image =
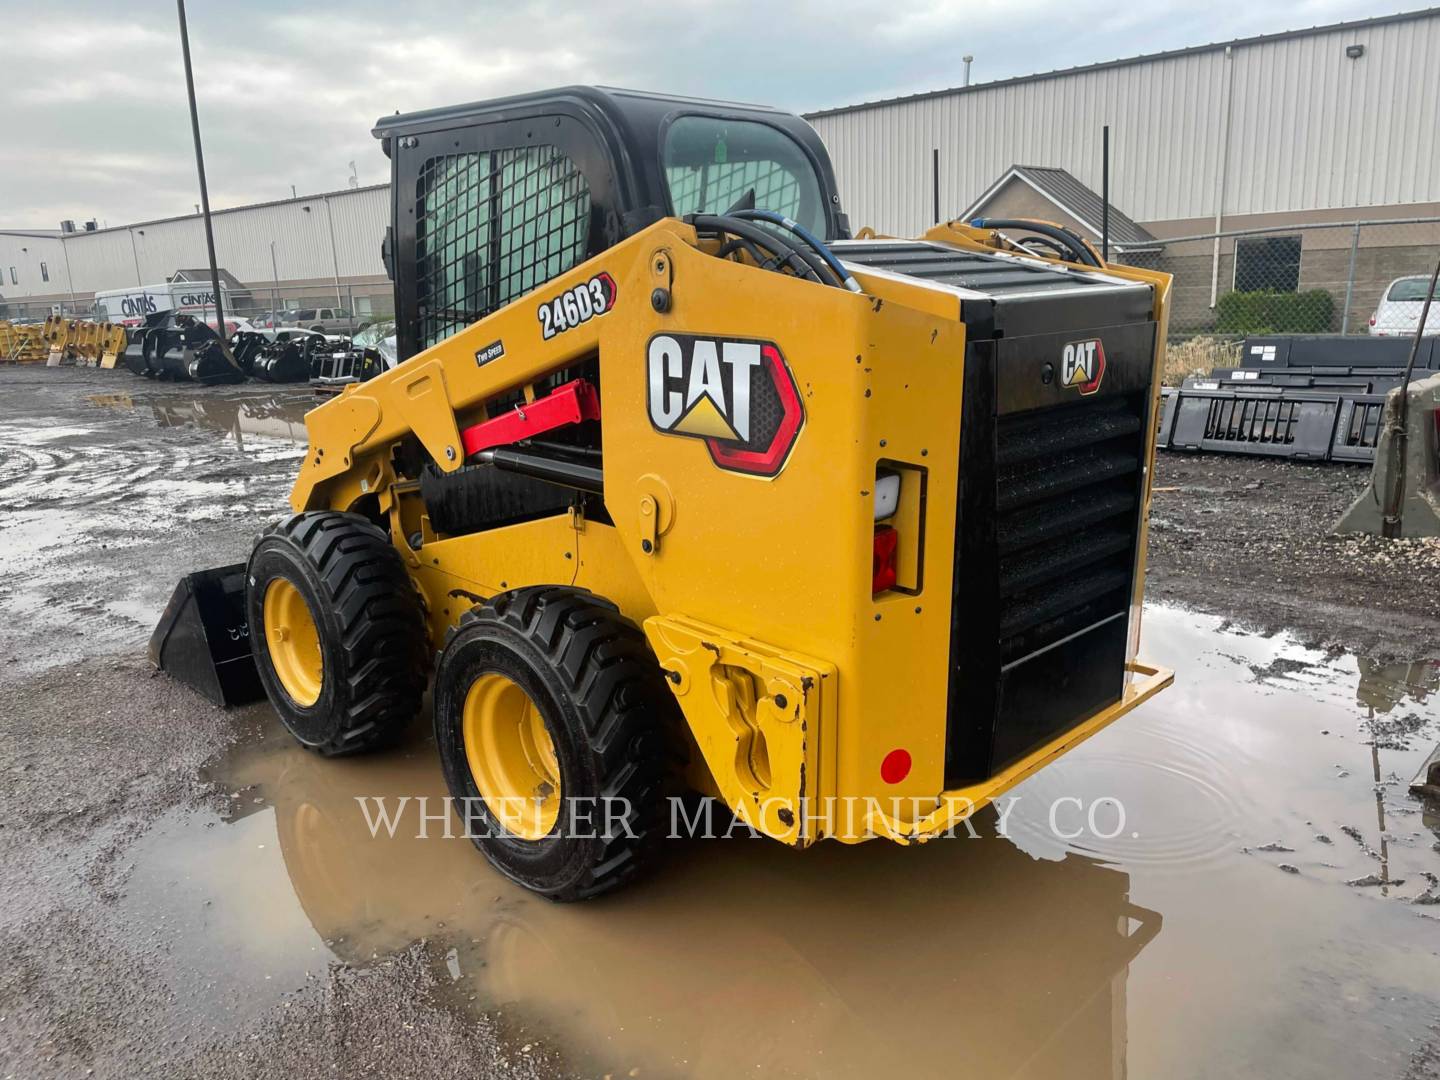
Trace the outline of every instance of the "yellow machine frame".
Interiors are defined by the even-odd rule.
[[[955,500],[960,462],[959,417],[965,336],[958,294],[892,276],[855,271],[864,294],[824,287],[716,257],[690,226],[666,218],[450,338],[308,413],[309,449],[291,495],[293,510],[349,509],[374,496],[426,605],[435,643],[471,604],[504,590],[545,582],[581,586],[608,598],[643,626],[687,720],[696,750],[690,779],[770,836],[801,847],[825,835],[853,842],[879,834],[904,843],[939,835],[1171,683],[1170,672],[1136,661],[1154,442],[1149,432],[1127,682],[1123,697],[981,784],[944,790],[945,723]],[[464,536],[442,537],[431,530],[415,481],[398,480],[391,462],[396,441],[412,433],[445,472],[464,464],[460,429],[489,418],[486,404],[599,353],[605,498],[614,526],[566,514]],[[702,441],[659,432],[647,418],[644,354],[651,335],[676,332],[774,341],[781,346],[804,404],[805,422],[785,469],[770,480],[716,469]],[[924,517],[912,522],[920,542],[906,553],[924,573],[919,595],[871,592],[872,496],[877,463],[915,463],[927,478]],[[603,270],[618,285],[612,309],[547,340],[536,320],[535,303],[580,285]],[[1104,273],[1152,285],[1158,333],[1152,385],[1158,398],[1170,287],[1167,274],[1111,265]],[[930,230],[927,240],[979,251],[1014,250],[998,235],[953,223]],[[882,781],[880,763],[898,747],[908,752],[914,768],[898,783]],[[503,341],[502,358],[478,365],[477,351]],[[655,289],[669,290],[668,310],[651,304]],[[418,531],[424,540],[417,551],[405,539]]]

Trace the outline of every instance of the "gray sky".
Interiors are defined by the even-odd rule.
[[[1226,4],[1205,0],[1124,4],[1111,0],[833,0],[634,3],[484,2],[348,0],[339,4],[189,0],[188,13],[212,207],[240,204],[346,186],[352,159],[363,184],[388,180],[388,163],[368,131],[378,116],[569,83],[596,83],[760,102],[801,111],[959,84],[962,54],[973,53],[975,82],[1397,11],[1350,0]],[[121,5],[77,0],[4,0],[7,138],[0,145],[0,227],[56,228],[61,218],[97,218],[113,225],[189,212],[198,201],[174,5],[160,0]]]

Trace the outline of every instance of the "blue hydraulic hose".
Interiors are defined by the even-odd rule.
[[[793,233],[806,243],[826,262],[848,290],[858,293],[862,291],[856,279],[833,254],[826,245],[802,225],[790,218],[777,212],[767,210],[756,209],[731,211],[728,216],[746,219],[765,221],[779,226]]]

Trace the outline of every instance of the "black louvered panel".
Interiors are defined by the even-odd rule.
[[[1129,610],[1137,562],[1155,327],[1149,322],[978,340],[967,349],[961,437],[960,487],[952,624],[947,783],[958,787],[993,774],[1117,700],[1123,692]],[[1064,386],[1056,375],[1067,342],[1103,340],[1107,368],[1095,394]]]
[[[1075,614],[1079,609],[1101,618],[1127,609],[1139,494],[1137,475],[1143,463],[1141,403],[1128,395],[1092,403],[1086,402],[998,419],[996,431],[997,487],[997,544],[1000,569],[1000,651],[1002,664],[1047,646],[1077,630]],[[1088,528],[1075,528],[1077,513],[1086,517]]]

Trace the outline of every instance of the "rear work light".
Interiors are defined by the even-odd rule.
[[[897,581],[897,557],[899,538],[897,531],[892,526],[879,526],[874,531],[872,577],[872,594],[888,590],[894,587]]]
[[[898,507],[901,488],[901,478],[899,473],[893,470],[881,468],[877,470],[877,474],[873,500],[873,519],[878,522],[894,516]]]

